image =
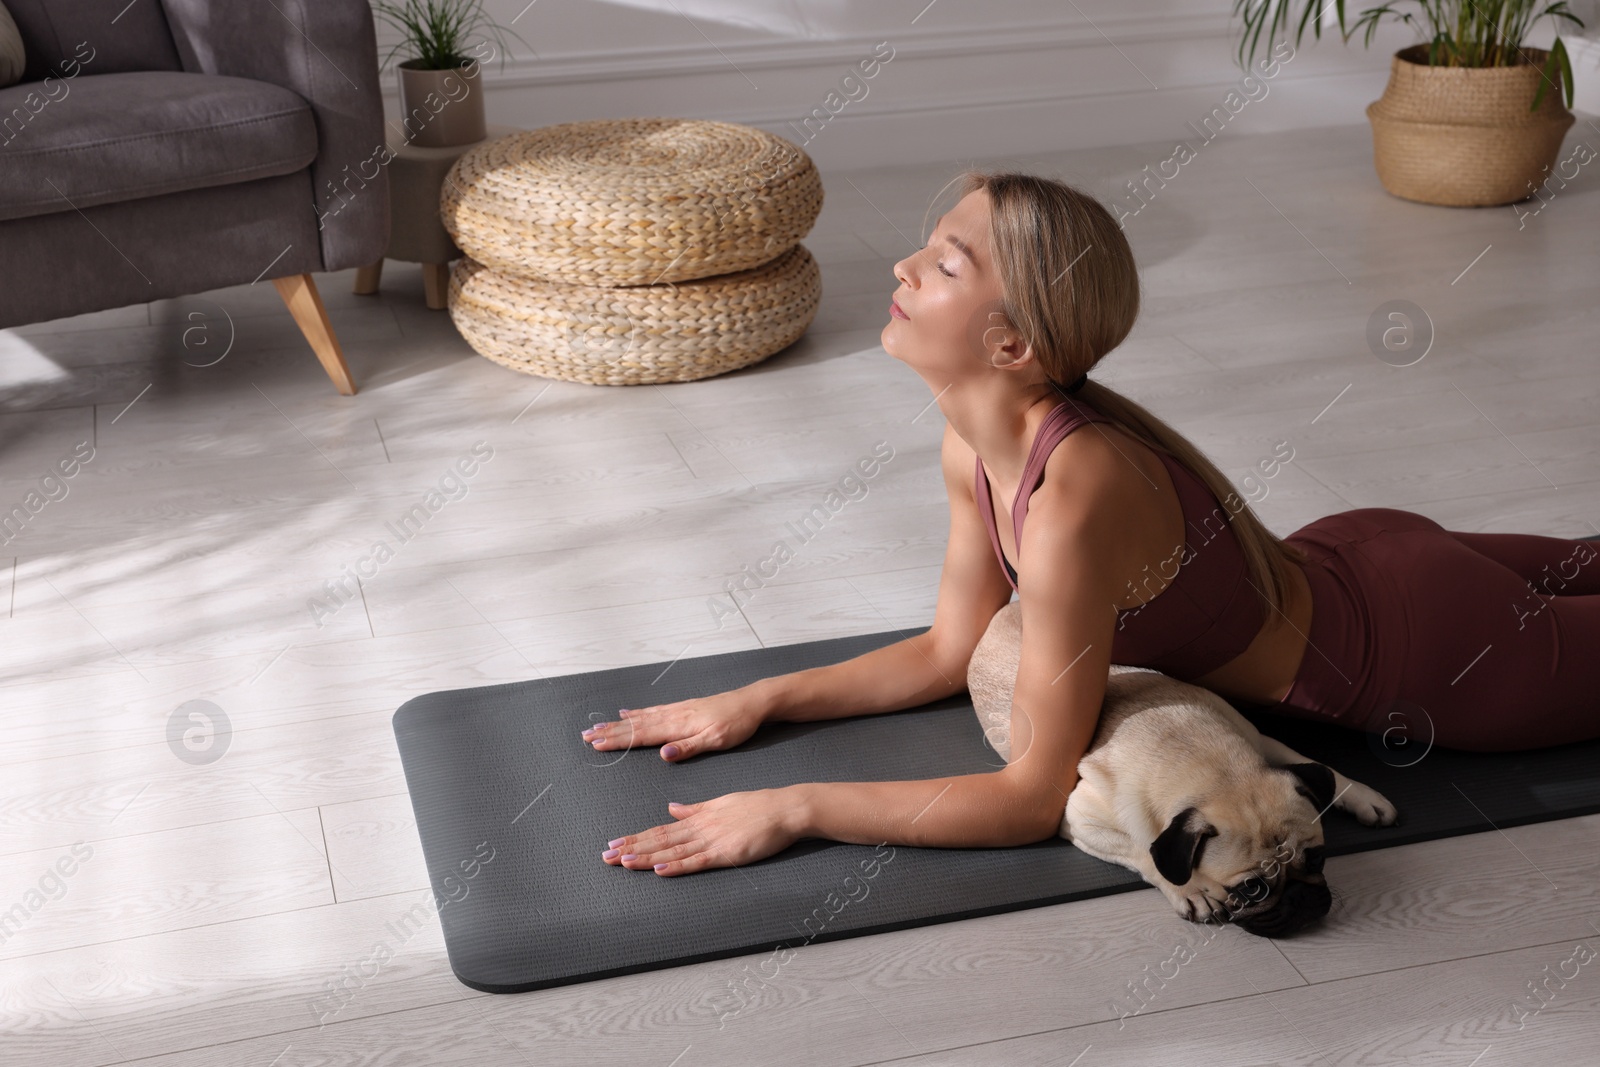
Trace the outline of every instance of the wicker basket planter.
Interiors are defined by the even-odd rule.
[[[449,234],[465,255],[500,272],[580,285],[619,286],[676,282],[747,270],[782,254],[808,233],[820,211],[823,195],[820,177],[809,156],[791,142],[753,127],[707,120],[640,118],[559,124],[498,139],[463,155],[452,168],[441,193],[441,218]]]
[[[1375,167],[1384,189],[1403,199],[1446,206],[1483,206],[1507,204],[1530,197],[1556,160],[1564,135],[1575,119],[1553,87],[1548,89],[1537,110],[1529,110],[1547,53],[1539,49],[1524,49],[1529,62],[1513,67],[1428,67],[1426,45],[1414,45],[1395,53],[1385,94],[1366,109],[1373,130]]]
[[[447,300],[454,323],[472,347],[487,358],[518,371],[562,380],[604,385],[631,385],[688,381],[728,372],[761,360],[798,340],[815,316],[822,292],[819,266],[802,244],[795,244],[777,258],[747,270],[680,283],[626,287],[574,285],[489,269],[469,258],[456,261]]]

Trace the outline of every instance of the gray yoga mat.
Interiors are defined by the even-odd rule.
[[[998,769],[965,695],[898,712],[824,722],[767,724],[742,746],[673,764],[660,759],[657,747],[598,753],[580,739],[580,731],[626,707],[649,706],[738,687],[762,677],[838,662],[923,631],[925,627],[723,654],[525,682],[425,694],[400,706],[393,723],[452,970],[471,989],[509,993],[1088,898],[1147,887],[1134,872],[1087,856],[1059,837],[1017,848],[950,849],[848,844],[809,838],[757,864],[669,877],[612,866],[599,859],[609,839],[672,821],[665,804],[799,782],[923,779]],[[1241,708],[1265,732],[1387,795],[1402,811],[1399,825],[1373,830],[1334,810],[1323,817],[1329,856],[1600,811],[1600,741],[1505,754],[1387,751],[1375,736]]]

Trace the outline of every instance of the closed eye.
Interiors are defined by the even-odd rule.
[[[954,275],[944,267],[943,261],[936,261],[936,266],[939,271],[947,277],[954,277]],[[925,244],[919,251],[927,251],[930,246]]]

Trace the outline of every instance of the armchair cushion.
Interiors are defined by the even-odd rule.
[[[38,84],[24,83],[0,90],[0,123],[4,123],[6,181],[0,184],[0,219],[18,218],[284,174],[305,169],[318,154],[318,133],[308,101],[288,89],[253,79],[172,71],[150,71],[79,76],[56,87],[70,89],[54,101],[42,96]]]
[[[97,74],[149,70],[179,70],[183,67],[161,3],[154,0],[31,0],[4,0],[19,30],[25,48],[26,65],[22,81],[29,82],[75,75],[74,64],[82,64],[84,72]]]
[[[369,264],[383,257],[388,238],[387,150],[373,15],[368,0],[185,0],[161,0],[183,67],[187,71],[256,79],[292,90],[310,103],[319,135],[319,151],[311,166],[311,204],[320,238],[323,271]]]
[[[13,84],[21,80],[25,69],[26,57],[24,45],[17,27],[5,7],[3,0],[0,0],[0,87]]]

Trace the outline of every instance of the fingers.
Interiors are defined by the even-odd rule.
[[[581,738],[600,751],[630,748],[673,740],[676,732],[669,722],[655,717],[630,717],[620,721],[595,723],[581,733]]]
[[[675,818],[682,819],[698,812],[705,801],[687,804],[674,802],[669,802],[669,811]]]
[[[598,750],[608,750],[677,741],[685,731],[677,703],[641,709],[620,709],[618,721],[597,722],[581,732],[582,739]]]
[[[612,846],[601,854],[604,862],[634,870],[652,870],[659,875],[685,874],[717,865],[714,858],[715,850],[709,847],[703,837],[703,828],[680,822],[653,827],[636,835],[627,835],[614,839]],[[669,802],[669,811],[679,818],[686,818],[700,809],[704,801],[691,804]]]
[[[653,868],[658,875],[665,876],[693,873],[715,865],[715,861],[710,853],[700,852],[681,859],[664,862]]]
[[[648,850],[638,847],[632,852],[622,851],[629,846],[619,848],[618,855],[606,861],[633,870],[651,871],[663,875],[691,873],[714,864],[713,852],[697,835],[685,841],[665,847]]]
[[[656,848],[647,848],[637,847],[632,851],[620,851],[617,857],[619,864],[630,869],[645,870],[652,869],[658,864],[680,860],[704,850],[704,845],[696,836],[687,840]],[[620,857],[632,855],[633,859],[624,859]]]
[[[661,757],[670,762],[678,762],[706,751],[713,751],[722,748],[720,741],[712,736],[710,728],[686,738],[675,739],[662,746],[660,752]]]
[[[670,762],[677,762],[706,751],[713,751],[721,747],[709,728],[687,737],[683,736],[683,726],[670,719],[642,719],[631,718],[619,723],[598,723],[583,732],[581,737],[599,752],[660,744],[660,757]]]
[[[602,856],[607,862],[632,868],[650,866],[641,859],[653,853],[676,846],[693,838],[697,830],[684,823],[676,822],[653,827],[636,835],[627,835],[614,839]],[[628,855],[640,856],[641,862],[625,861],[621,858]]]

